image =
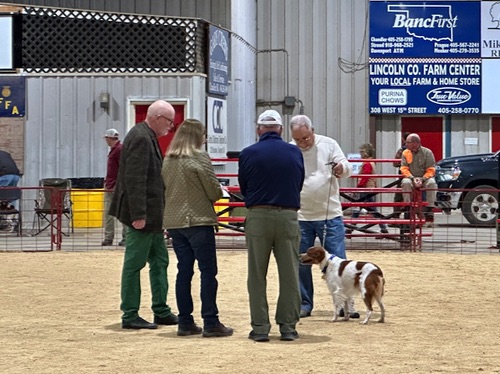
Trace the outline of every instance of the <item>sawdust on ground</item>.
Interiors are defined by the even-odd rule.
[[[73,253],[63,252],[37,253],[0,253],[0,373],[19,373],[286,373],[500,373],[500,326],[497,318],[500,308],[500,255],[468,255],[386,252],[349,252],[350,258],[375,262],[383,269],[386,279],[386,324],[375,323],[378,313],[368,326],[359,325],[359,320],[331,323],[332,303],[319,269],[315,268],[316,306],[311,317],[301,320],[297,328],[301,338],[293,342],[280,342],[277,326],[273,326],[270,343],[256,343],[246,338],[250,329],[246,280],[246,253],[242,251],[220,251],[218,255],[219,267],[219,284],[218,303],[221,321],[236,330],[230,338],[176,337],[176,327],[162,326],[158,330],[142,331],[122,330],[120,326],[120,277],[123,253],[117,250]],[[268,299],[273,323],[277,288],[276,266],[271,259],[268,280]],[[142,273],[142,298],[141,315],[151,321],[149,282],[145,268]],[[169,281],[169,303],[175,311],[174,282],[176,271],[175,255],[170,251]],[[195,319],[200,325],[199,279],[196,275],[193,287],[195,306]],[[364,313],[361,301],[357,298],[356,305]]]

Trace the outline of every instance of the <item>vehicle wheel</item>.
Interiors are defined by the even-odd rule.
[[[498,196],[496,192],[496,188],[488,185],[481,185],[467,193],[462,202],[462,213],[468,222],[473,225],[490,226],[495,226],[495,222],[497,217],[497,211],[499,207]],[[482,189],[488,191],[478,191]]]

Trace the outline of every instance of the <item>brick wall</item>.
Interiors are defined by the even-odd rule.
[[[0,117],[0,149],[9,152],[12,156],[21,172],[24,173],[24,135],[25,123],[24,118],[20,118]]]

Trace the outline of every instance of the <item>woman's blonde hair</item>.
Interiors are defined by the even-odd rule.
[[[205,125],[198,120],[194,119],[186,119],[181,124],[177,130],[166,153],[166,157],[188,157],[193,156],[201,150],[201,147],[204,143],[206,138]]]
[[[375,155],[375,151],[374,146],[370,143],[366,143],[362,145],[361,145],[359,149],[360,149],[360,153],[362,153],[366,154],[369,158],[373,158]]]

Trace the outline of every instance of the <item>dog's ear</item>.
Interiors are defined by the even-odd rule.
[[[307,254],[312,258],[319,263],[320,262],[325,258],[326,251],[324,248],[315,246],[316,247],[311,247],[307,250]]]
[[[308,247],[307,253],[310,254],[318,252],[316,251],[321,251],[324,249],[321,247],[313,246],[309,248]]]

